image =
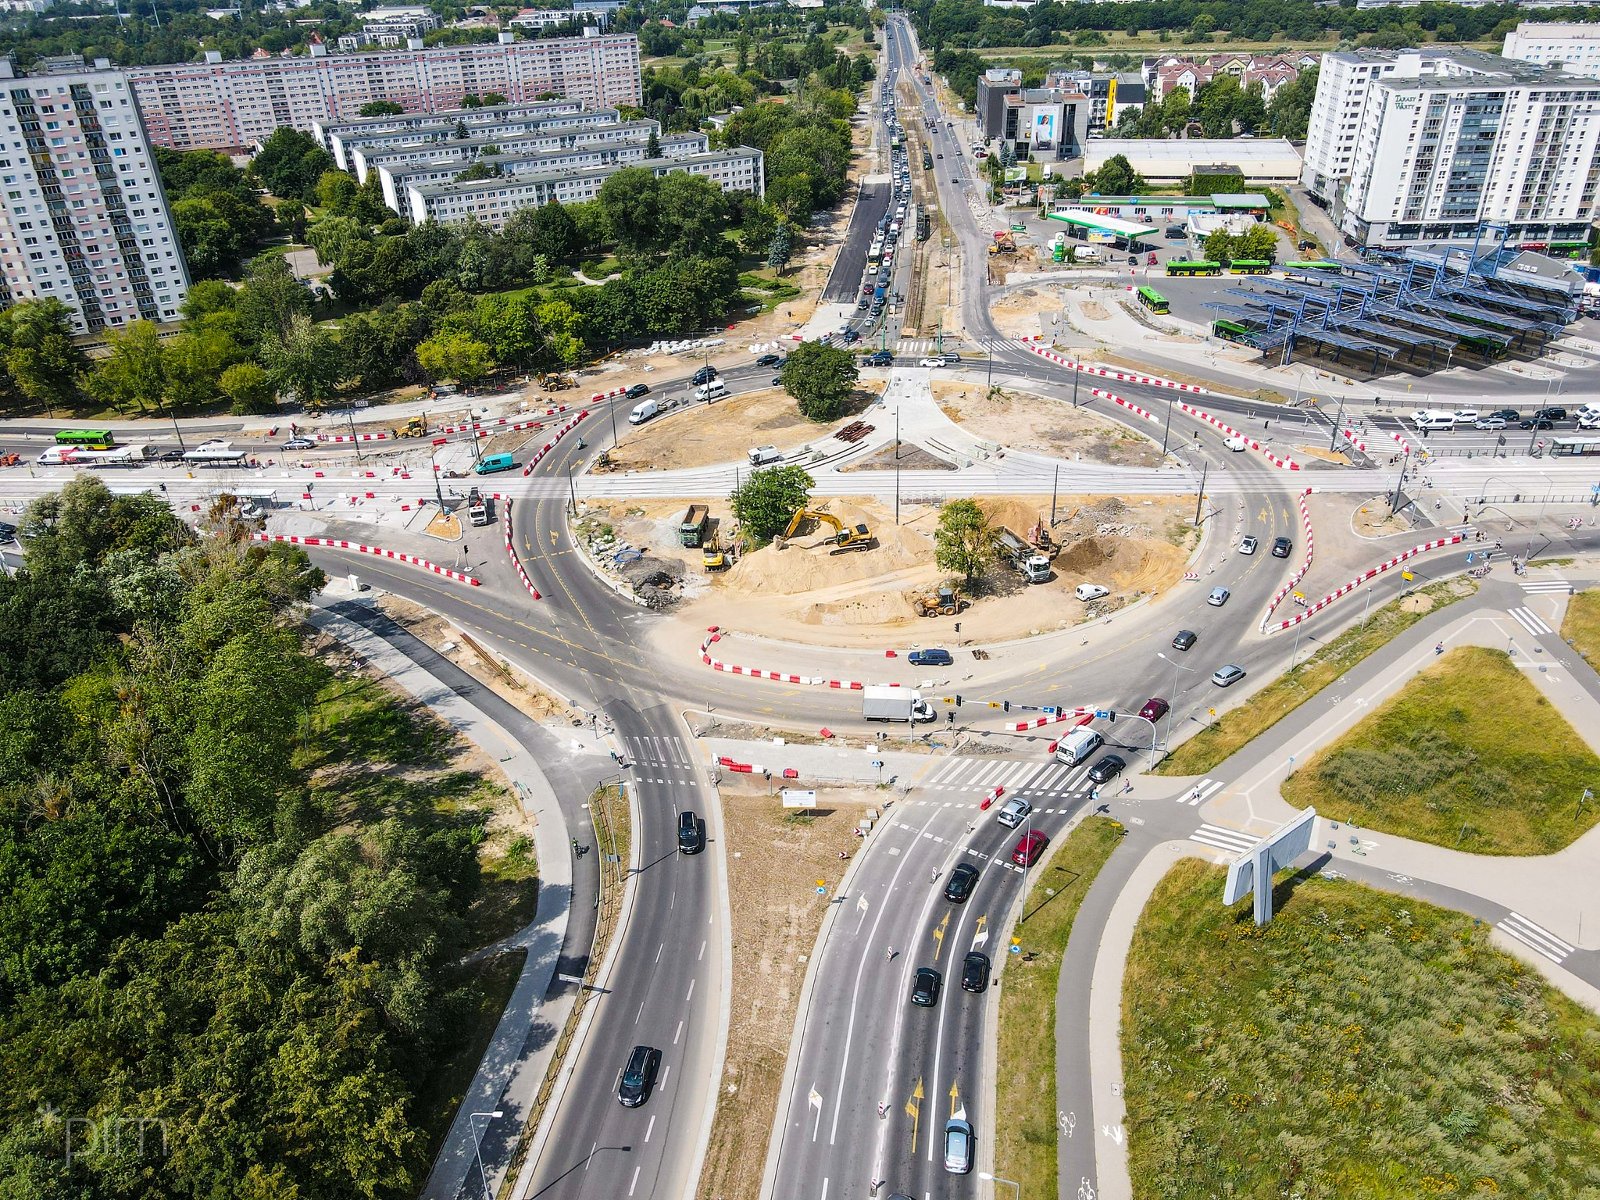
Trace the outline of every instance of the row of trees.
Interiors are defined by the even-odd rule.
[[[26,564],[0,590],[0,906],[0,1194],[44,1200],[296,1196],[309,1200],[413,1196],[428,1163],[418,1101],[434,1063],[456,1051],[469,1007],[452,966],[467,948],[467,911],[480,894],[481,813],[444,817],[427,804],[364,814],[357,780],[314,777],[307,768],[323,755],[339,769],[380,751],[375,730],[408,728],[403,714],[376,711],[358,728],[313,719],[345,687],[299,641],[295,609],[324,582],[298,549],[195,536],[151,495],[113,497],[97,479],[80,477],[28,509]]]
[[[1207,236],[1203,245],[1206,259],[1220,262],[1276,260],[1277,237],[1273,226],[1264,222],[1256,222],[1240,233],[1232,233],[1225,229],[1217,229]]]

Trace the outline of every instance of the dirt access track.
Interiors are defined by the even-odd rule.
[[[976,437],[993,439],[1014,450],[1031,451],[1071,461],[1075,459],[1118,466],[1157,467],[1163,460],[1158,445],[1143,435],[1106,419],[1087,406],[1075,408],[1068,402],[997,387],[991,392],[980,385],[934,380],[931,386],[935,401],[946,416]]]

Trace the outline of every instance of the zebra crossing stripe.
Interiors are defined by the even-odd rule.
[[[1574,950],[1573,946],[1558,938],[1530,920],[1513,911],[1496,926],[1501,930],[1558,965]]]
[[[1188,792],[1183,794],[1177,798],[1178,803],[1189,806],[1198,806],[1224,786],[1224,781],[1207,778],[1202,780]]]
[[[1206,824],[1202,824],[1196,832],[1190,835],[1190,840],[1233,854],[1244,853],[1260,839],[1247,833]]]
[[[1545,579],[1523,579],[1520,585],[1526,593],[1559,593],[1571,590],[1572,585],[1566,580],[1559,577]]]
[[[1553,632],[1550,626],[1528,608],[1524,607],[1519,607],[1508,610],[1510,616],[1532,635],[1536,637]]]

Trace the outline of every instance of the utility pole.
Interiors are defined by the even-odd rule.
[[[1175,397],[1169,397],[1167,414],[1164,429],[1161,453],[1163,458],[1166,456],[1170,431],[1170,427]]]
[[[358,461],[362,460],[362,455],[360,447],[360,440],[356,433],[353,418],[353,409],[346,408],[346,413],[353,442],[354,442]]]
[[[1330,452],[1334,450],[1336,443],[1339,431],[1342,426],[1342,415],[1343,401],[1341,396],[1338,402],[1338,409],[1333,428],[1330,437],[1330,444],[1329,448]]]
[[[1399,510],[1401,489],[1403,484],[1409,460],[1410,451],[1407,447],[1391,503],[1391,516]]]
[[[1203,462],[1202,478],[1197,503],[1195,519],[1194,523],[1198,526],[1201,522],[1201,514],[1208,471],[1209,463]]]
[[[1059,463],[1053,469],[1052,499],[1050,523],[1052,530],[1056,522],[1057,502],[1059,478]]]
[[[1073,368],[1073,391],[1072,402],[1074,407],[1077,408],[1079,403],[1078,396],[1081,368],[1075,364]]]

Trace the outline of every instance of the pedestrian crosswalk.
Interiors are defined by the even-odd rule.
[[[1564,594],[1572,591],[1572,586],[1569,581],[1559,576],[1531,577],[1525,576],[1520,579],[1520,585],[1525,592],[1531,594],[1551,593]]]
[[[974,757],[953,757],[946,760],[917,786],[924,789],[981,792],[1000,786],[1010,793],[1053,798],[1077,794],[1088,790],[1087,774],[1091,765],[1087,762],[1072,766],[1051,761],[1023,761]]]
[[[1558,965],[1573,952],[1574,947],[1525,917],[1513,911],[1496,926],[1503,932],[1526,945]]]
[[[1233,855],[1238,855],[1248,850],[1261,839],[1256,835],[1203,823],[1198,830],[1190,835],[1190,840]]]
[[[992,352],[997,352],[1008,345],[1005,339],[989,338],[958,342],[954,339],[922,338],[899,338],[894,341],[894,353],[900,358],[939,354],[943,352],[959,353],[963,360],[982,359]]]
[[[1198,806],[1209,798],[1224,785],[1224,781],[1206,778],[1201,780],[1188,792],[1178,797],[1178,803],[1189,806]]]
[[[645,737],[624,737],[622,741],[629,758],[638,765],[657,765],[688,768],[693,764],[685,743],[677,736],[660,737],[649,736]]]
[[[1509,615],[1519,623],[1527,632],[1536,637],[1552,633],[1552,628],[1536,614],[1526,607],[1516,607],[1508,610]]]

